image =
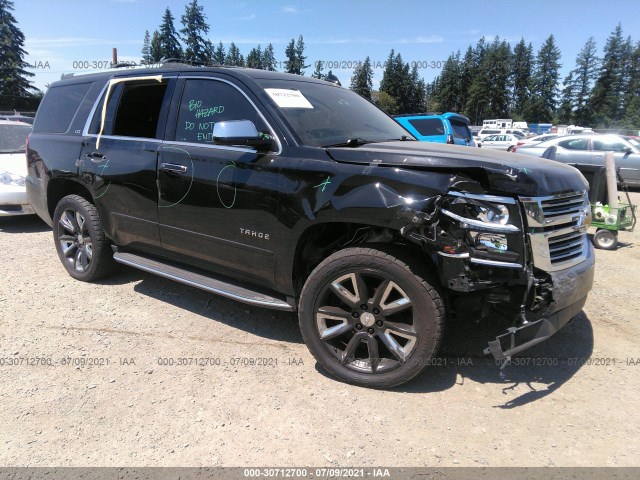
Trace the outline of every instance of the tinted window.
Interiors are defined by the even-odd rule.
[[[450,120],[451,125],[453,132],[454,138],[465,139],[470,139],[471,135],[470,131],[468,127],[464,122],[456,120]]]
[[[610,140],[599,140],[593,139],[593,149],[597,151],[615,151],[619,152],[624,151],[629,147],[626,144],[620,141]]]
[[[50,88],[43,100],[39,108],[37,119],[34,126],[35,132],[56,133],[63,133],[68,130],[72,120],[81,103],[92,84],[90,83],[67,85]]]
[[[491,135],[484,138],[484,140],[485,142],[490,141],[497,141],[499,138],[499,136],[495,135]]]
[[[409,123],[418,131],[421,136],[427,136],[444,135],[445,132],[443,122],[439,119],[416,119],[412,120],[409,120]]]
[[[31,126],[15,124],[0,124],[0,153],[9,153],[24,152],[25,150],[26,139],[31,131]]]
[[[569,139],[561,141],[558,145],[566,149],[575,150],[587,150],[589,142],[588,139]]]
[[[499,130],[495,130],[485,129],[486,130],[482,130],[480,133],[484,135],[493,134],[497,134],[501,132]]]
[[[220,81],[195,79],[187,80],[182,96],[176,131],[176,141],[209,144],[213,143],[213,129],[216,122],[236,120],[249,120],[254,123],[258,131],[268,131],[266,125],[254,107],[238,89],[226,83]]]

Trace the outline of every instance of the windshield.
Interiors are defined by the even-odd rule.
[[[24,125],[0,124],[0,153],[9,153],[24,152],[26,149],[26,139],[32,129],[30,126]]]
[[[415,139],[395,121],[371,103],[349,90],[329,85],[301,81],[297,82],[289,80],[269,80],[261,83],[267,94],[271,98],[302,145],[320,147],[344,143],[350,140],[359,139],[359,144],[393,140],[399,140],[403,137]]]

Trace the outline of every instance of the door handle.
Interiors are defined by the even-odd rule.
[[[167,172],[177,173],[181,174],[186,172],[187,171],[187,167],[183,165],[167,163],[161,163],[160,168],[162,170],[169,171]]]

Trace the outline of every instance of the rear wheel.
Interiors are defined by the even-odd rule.
[[[438,349],[443,333],[445,315],[442,300],[426,273],[415,269],[416,262],[399,252],[390,253],[374,248],[347,248],[328,257],[311,273],[302,291],[299,313],[300,327],[306,344],[320,365],[330,374],[347,383],[376,388],[388,388],[405,383],[420,373]]]
[[[618,241],[617,237],[617,233],[606,229],[598,229],[594,235],[593,240],[594,246],[597,248],[607,250],[616,250]]]
[[[68,195],[59,202],[55,210],[53,218],[53,231],[57,252],[62,263],[69,274],[78,280],[90,282],[106,276],[114,270],[115,265],[108,240],[105,235],[95,206],[85,199],[77,195]]]

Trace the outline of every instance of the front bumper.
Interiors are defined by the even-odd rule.
[[[9,216],[31,214],[35,213],[28,200],[26,190],[24,186],[10,185],[0,185],[0,217],[5,216]]]
[[[553,301],[546,316],[538,320],[527,322],[517,327],[510,327],[505,334],[499,336],[493,341],[489,342],[489,346],[484,350],[484,354],[492,354],[497,361],[510,357],[546,340],[557,332],[579,313],[585,305],[588,293],[593,285],[595,260],[593,248],[589,241],[587,257],[584,261],[570,268],[550,273],[553,284]]]

